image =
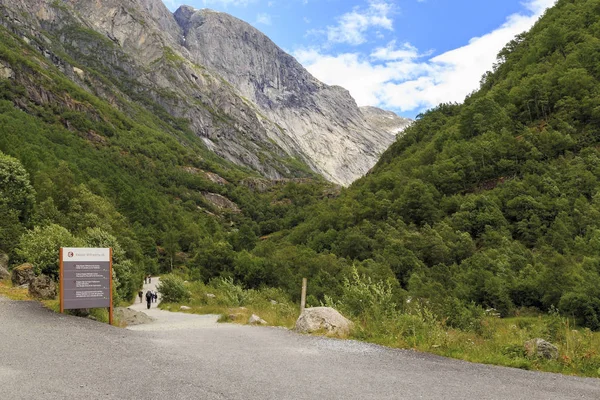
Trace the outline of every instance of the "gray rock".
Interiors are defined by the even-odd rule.
[[[558,348],[554,345],[540,338],[536,338],[528,341],[524,344],[525,349],[526,353],[529,357],[535,357],[547,359],[554,360],[558,358],[559,354]]]
[[[187,306],[180,306],[180,310],[184,311],[191,310],[191,307]]]
[[[270,300],[270,302],[272,305],[276,305],[279,303],[275,300]]]
[[[115,318],[121,322],[128,326],[138,325],[153,322],[155,319],[142,312],[135,311],[129,308],[117,307],[114,311]]]
[[[216,298],[216,295],[211,293],[207,293],[206,296],[208,298]]]
[[[29,285],[29,295],[36,299],[49,300],[54,299],[57,294],[57,286],[53,279],[45,275],[40,275],[32,280]]]
[[[11,279],[14,286],[19,286],[23,285],[30,284],[35,277],[34,269],[32,265],[28,263],[26,263],[17,267],[12,270]]]
[[[14,77],[14,73],[12,69],[2,63],[0,63],[0,79],[11,79]]]
[[[0,253],[0,280],[7,279],[11,277],[11,275],[9,271],[8,272],[8,268],[9,256],[4,253]]]
[[[329,307],[316,307],[312,308],[305,308],[296,323],[295,330],[302,333],[324,332],[328,335],[343,337],[345,337],[349,334],[353,324],[336,310]]]
[[[0,280],[2,280],[10,278],[11,276],[10,272],[5,268],[1,266],[0,267]]]
[[[253,325],[265,325],[268,323],[257,315],[253,314],[252,314],[248,321],[248,324]]]

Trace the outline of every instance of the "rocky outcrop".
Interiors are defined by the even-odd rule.
[[[241,212],[240,208],[235,203],[223,196],[218,194],[212,193],[203,193],[203,197],[214,206],[219,209],[229,211],[235,213]]]
[[[306,333],[323,332],[329,335],[345,337],[349,334],[352,327],[352,322],[347,319],[336,310],[329,307],[317,307],[313,308],[305,308],[296,323],[295,330],[302,333]]]
[[[540,338],[536,338],[525,342],[524,346],[527,356],[532,357],[544,358],[545,359],[554,360],[558,358],[559,354],[558,348],[554,345]]]
[[[56,284],[53,279],[45,275],[41,275],[36,277],[30,282],[28,291],[30,296],[37,299],[46,300],[50,300],[55,298],[57,294],[57,288]]]
[[[403,118],[392,112],[380,109],[375,107],[366,106],[364,107],[360,107],[360,110],[367,122],[374,128],[385,131],[394,137],[402,132],[413,123],[413,120],[407,118]]]
[[[0,63],[0,79],[10,79],[14,77],[14,72],[11,68],[7,66],[2,63]]]
[[[33,265],[29,264],[30,263],[25,263],[13,269],[12,272],[11,279],[14,286],[19,286],[29,284],[34,280],[35,276],[34,269]]]

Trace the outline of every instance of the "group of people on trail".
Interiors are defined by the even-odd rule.
[[[155,291],[148,290],[145,295],[148,310],[149,309],[151,308],[151,303],[156,303],[158,298],[158,293]],[[144,294],[142,290],[138,291],[138,295],[140,299],[140,303],[142,303]]]

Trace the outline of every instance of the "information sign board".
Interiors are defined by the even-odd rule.
[[[60,248],[60,287],[61,313],[66,309],[102,308],[110,308],[110,319],[112,324],[112,249],[108,248]]]

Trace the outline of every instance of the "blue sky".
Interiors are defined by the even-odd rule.
[[[227,12],[252,24],[270,37],[275,43],[294,56],[314,75],[325,83],[340,85],[348,89],[360,105],[378,106],[411,117],[442,102],[462,101],[466,95],[476,89],[483,73],[491,68],[497,53],[514,35],[530,28],[547,7],[552,6],[556,0],[227,0],[163,0],[172,12],[181,4]]]

